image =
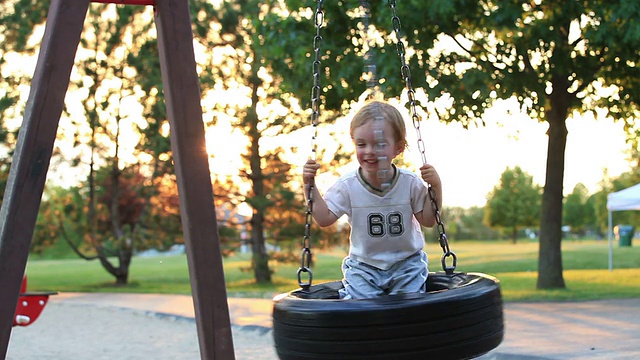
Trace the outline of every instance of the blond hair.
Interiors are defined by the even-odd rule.
[[[385,102],[375,100],[367,103],[354,115],[350,125],[350,135],[353,139],[355,129],[379,117],[386,123],[390,124],[393,134],[393,138],[396,143],[401,144],[403,149],[407,146],[405,122],[400,112],[393,106]]]

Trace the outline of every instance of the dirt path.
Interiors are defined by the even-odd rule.
[[[13,327],[6,359],[13,360],[82,360],[86,359],[99,360],[131,360],[148,359],[161,360],[200,359],[195,320],[187,318],[154,314],[154,313],[131,309],[102,307],[80,304],[70,304],[52,301],[47,306],[38,320],[28,327]],[[234,326],[232,328],[236,360],[277,360],[270,332],[262,327]]]

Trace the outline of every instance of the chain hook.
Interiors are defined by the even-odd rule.
[[[367,97],[370,99],[376,99],[379,95],[377,72],[375,54],[374,50],[375,44],[375,39],[370,33],[370,22],[371,14],[369,1],[365,0],[359,0],[359,5],[362,12],[361,20],[362,18],[363,34],[362,46],[364,53],[364,61],[363,78],[366,82],[367,86]]]

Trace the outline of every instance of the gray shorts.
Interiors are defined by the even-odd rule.
[[[405,293],[425,292],[428,273],[428,266],[427,257],[424,251],[419,252],[395,264],[389,270],[383,270],[363,262],[358,261],[347,256],[343,261],[342,266],[342,270],[344,277],[342,281],[345,289],[340,289],[340,298],[345,299],[356,299],[371,298],[383,295],[387,295]]]

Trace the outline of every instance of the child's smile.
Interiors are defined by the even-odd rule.
[[[356,128],[353,133],[353,139],[355,144],[357,159],[362,170],[362,174],[367,182],[374,186],[380,186],[382,182],[387,182],[393,173],[391,163],[394,158],[402,152],[402,146],[399,146],[394,140],[393,131],[389,125],[385,124],[383,132],[383,140],[377,137],[375,132],[377,124],[373,121],[369,121],[364,124]],[[384,174],[386,169],[386,178],[380,179],[380,174]]]

